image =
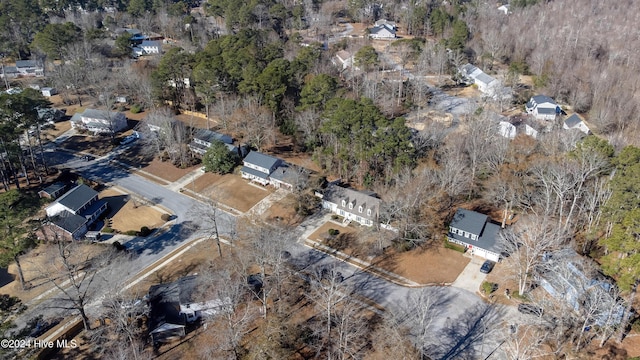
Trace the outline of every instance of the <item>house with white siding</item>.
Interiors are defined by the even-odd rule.
[[[379,226],[380,205],[382,201],[378,198],[369,193],[362,192],[339,186],[335,184],[330,184],[322,194],[317,194],[322,200],[322,204],[323,208],[343,217],[347,221],[354,221],[362,225],[369,226]]]
[[[498,235],[501,228],[499,224],[493,223],[488,216],[474,211],[460,208],[456,212],[449,225],[449,231],[447,237],[448,241],[463,246],[472,255],[476,255],[489,260],[497,262],[500,257],[500,248],[498,242]]]
[[[74,114],[70,121],[73,128],[84,129],[94,133],[104,133],[109,134],[124,130],[127,126],[127,121],[124,113],[105,110],[87,109],[83,112]]]
[[[539,120],[554,120],[556,116],[560,114],[561,110],[558,104],[551,98],[547,96],[543,95],[536,95],[531,98],[527,103],[525,107],[527,113]]]

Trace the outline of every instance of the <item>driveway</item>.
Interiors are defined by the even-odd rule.
[[[482,283],[486,278],[487,274],[480,273],[480,268],[486,259],[474,256],[462,272],[452,284],[451,286],[462,289],[464,289],[475,294],[477,293]]]

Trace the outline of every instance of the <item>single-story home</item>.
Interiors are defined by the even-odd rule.
[[[570,117],[566,118],[563,124],[563,129],[569,130],[572,129],[576,129],[586,134],[590,134],[590,130],[583,120],[579,115],[574,113]]]
[[[57,94],[58,93],[56,89],[55,88],[47,87],[42,87],[41,90],[42,95],[46,97],[50,97]]]
[[[143,50],[145,54],[160,54],[162,50],[162,43],[159,41],[144,40],[140,45],[137,45]]]
[[[87,130],[94,133],[114,133],[123,130],[127,127],[127,121],[124,113],[105,110],[87,109],[83,112],[74,114],[71,120],[72,127]]]
[[[492,222],[488,216],[474,211],[460,208],[456,212],[449,225],[449,231],[447,237],[448,241],[454,243],[464,246],[470,254],[479,256],[486,259],[497,262],[500,257],[500,250],[497,237],[501,228],[498,224]]]
[[[20,75],[25,76],[33,76],[40,77],[44,76],[44,67],[41,61],[34,60],[17,60],[16,63],[16,68]]]
[[[331,184],[321,193],[315,194],[322,199],[322,207],[338,215],[343,216],[346,222],[351,221],[355,221],[362,225],[369,226],[378,226],[379,222],[380,208],[382,201],[371,193],[367,193],[340,186],[336,184]]]
[[[11,79],[18,77],[20,74],[16,66],[2,66],[1,70],[0,77],[4,78]]]
[[[38,192],[39,197],[42,198],[55,199],[57,198],[65,192],[67,188],[67,185],[63,183],[59,182],[53,184],[46,187]]]
[[[535,95],[528,101],[525,107],[527,113],[533,116],[539,120],[554,120],[557,115],[561,114],[561,110],[558,104],[551,98],[547,96],[543,95]]]
[[[500,82],[496,79],[490,76],[485,73],[480,69],[473,65],[468,63],[462,66],[459,70],[459,72],[464,82],[468,84],[475,84],[478,88],[479,91],[486,95],[490,96],[494,96],[497,89],[501,87]]]
[[[500,121],[499,124],[499,134],[504,137],[511,139],[515,139],[517,132],[516,126],[506,121]]]
[[[354,59],[353,55],[348,52],[344,50],[342,50],[337,52],[335,56],[335,60],[331,60],[336,66],[340,66],[343,70],[354,66]],[[354,69],[358,70],[357,68]]]
[[[388,24],[384,24],[380,25],[376,25],[369,29],[369,36],[374,39],[380,39],[387,40],[396,38],[396,28]]]

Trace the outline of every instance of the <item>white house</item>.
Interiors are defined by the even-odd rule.
[[[354,63],[354,56],[348,52],[344,50],[341,50],[336,53],[335,57],[336,61],[333,61],[334,65],[339,66],[344,70],[350,67],[353,67]],[[354,69],[358,70],[357,68]]]
[[[558,105],[553,99],[547,96],[543,95],[536,95],[531,98],[527,103],[525,107],[527,113],[533,116],[539,120],[554,120],[556,116],[561,113],[560,107]]]
[[[127,127],[127,121],[124,113],[104,110],[87,109],[83,112],[74,114],[71,120],[72,127],[76,128],[85,129],[94,133],[114,133],[122,130]]]
[[[488,216],[477,212],[460,208],[456,212],[449,225],[449,231],[447,237],[449,242],[455,243],[464,246],[470,254],[479,256],[486,259],[497,262],[500,257],[500,249],[497,240],[498,234],[500,230],[500,225],[491,222]]]
[[[40,77],[44,76],[44,67],[41,62],[34,60],[17,60],[16,63],[16,68],[20,75],[25,76],[33,76]]]
[[[46,208],[46,214],[50,221],[50,226],[56,227],[63,232],[62,237],[69,240],[82,238],[91,224],[96,221],[101,214],[107,209],[107,203],[98,199],[98,193],[87,185],[81,184],[70,190]],[[53,230],[48,230],[42,230],[49,233]]]
[[[529,136],[535,139],[538,135],[538,131],[532,127],[527,124],[525,124],[524,127],[524,133]]]
[[[189,144],[189,148],[195,153],[199,155],[204,155],[211,146],[214,141],[220,141],[225,144],[230,151],[234,151],[239,155],[237,147],[233,146],[233,140],[230,136],[219,133],[209,130],[202,129],[195,133],[193,137],[193,141]]]
[[[373,27],[369,30],[369,36],[374,39],[382,39],[387,40],[396,38],[396,28],[388,24],[383,24],[381,25],[377,25]]]
[[[362,225],[369,226],[378,226],[381,200],[369,194],[351,189],[332,184],[321,194],[317,194],[322,200],[322,207],[336,214],[344,217],[345,221],[355,221]]]
[[[478,90],[484,94],[489,96],[493,96],[501,86],[500,82],[496,79],[486,74],[482,70],[471,64],[466,64],[461,67],[459,71],[464,81],[470,84],[475,84],[478,88]]]
[[[139,45],[138,45],[143,51],[146,54],[160,54],[162,49],[162,43],[159,41],[155,41],[145,40]]]
[[[281,159],[255,151],[251,151],[245,158],[243,163],[244,165],[241,169],[241,177],[247,179],[257,182],[263,185],[268,185],[270,182],[270,174],[285,162]]]
[[[54,88],[49,87],[45,87],[41,89],[41,91],[42,95],[46,97],[50,97],[57,94],[57,90]]]
[[[584,122],[579,115],[574,113],[566,119],[565,120],[563,124],[563,129],[576,129],[586,134],[590,134],[590,130],[588,127]]]
[[[516,126],[506,121],[500,121],[499,124],[499,134],[504,137],[511,139],[515,139],[517,132]]]

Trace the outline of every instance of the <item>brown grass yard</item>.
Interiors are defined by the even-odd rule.
[[[272,188],[249,184],[247,180],[243,179],[238,175],[233,174],[219,175],[206,173],[195,180],[193,184],[186,185],[186,188],[190,190],[190,186],[195,186],[196,191],[202,195],[224,204],[241,212],[246,212],[267,196],[273,192]]]
[[[261,215],[263,219],[269,222],[275,222],[282,223],[288,225],[294,226],[299,224],[303,219],[299,217],[296,213],[295,208],[295,196],[292,194],[288,194],[285,198],[281,200],[276,203],[272,204],[270,208]]]
[[[64,141],[60,146],[66,149],[77,151],[84,151],[98,156],[102,156],[106,155],[113,150],[115,146],[113,145],[109,136],[99,136],[79,135],[75,135]]]
[[[54,140],[58,137],[63,133],[67,131],[71,128],[71,124],[70,121],[64,121],[60,122],[54,123],[54,128],[41,131],[41,133],[43,136],[43,140],[50,141]]]
[[[178,180],[190,172],[198,168],[199,165],[186,168],[182,169],[175,166],[169,161],[162,162],[159,158],[154,158],[152,161],[140,168],[144,171],[168,181],[169,182],[173,182]]]
[[[161,218],[163,213],[156,208],[144,204],[139,200],[135,198],[131,198],[128,194],[112,188],[102,191],[98,196],[108,202],[110,211],[107,216],[112,219],[113,229],[121,232],[125,232],[131,230],[139,231],[145,225],[151,229],[159,227],[165,223]]]
[[[427,249],[417,248],[410,251],[398,253],[387,250],[385,254],[372,259],[360,255],[357,249],[358,244],[370,243],[371,239],[367,239],[362,237],[372,237],[372,233],[366,229],[352,225],[345,227],[332,222],[327,222],[310,235],[309,239],[321,242],[345,253],[371,263],[375,266],[397,274],[420,284],[440,284],[453,282],[463,270],[470,260],[461,253],[445,248],[441,245],[431,247]],[[341,232],[336,238],[329,240],[328,230],[333,228]]]

